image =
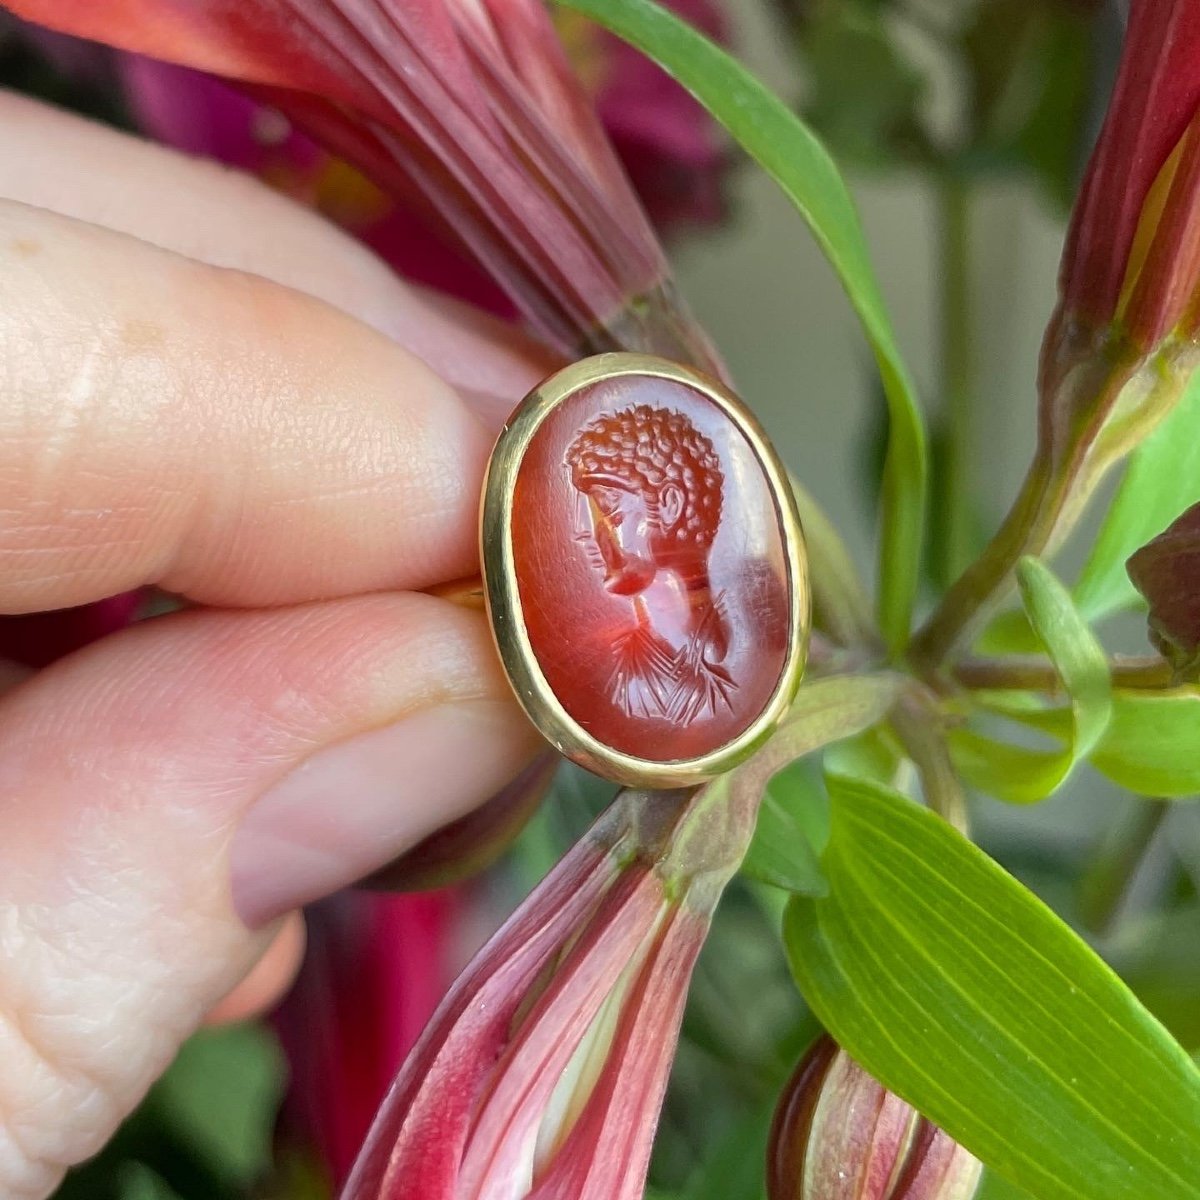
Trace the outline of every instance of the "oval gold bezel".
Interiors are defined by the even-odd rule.
[[[506,423],[490,458],[484,484],[480,526],[481,558],[487,608],[498,652],[516,696],[534,725],[560,753],[598,775],[624,785],[665,788],[696,785],[721,774],[745,759],[764,741],[791,704],[803,676],[811,617],[804,537],[787,473],[757,420],[734,394],[709,377],[667,360],[640,353],[610,352],[581,360],[555,373],[530,392]],[[526,630],[515,569],[512,536],[513,500],[517,476],[527,450],[543,421],[564,401],[589,384],[628,375],[648,375],[678,382],[701,393],[725,413],[746,439],[768,483],[782,537],[791,604],[788,652],[776,688],[759,716],[736,738],[698,758],[663,761],[642,759],[611,748],[591,735],[571,717],[544,677]]]

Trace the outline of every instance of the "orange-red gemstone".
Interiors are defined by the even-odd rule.
[[[792,609],[785,545],[770,484],[749,441],[727,414],[702,392],[681,382],[651,375],[624,375],[587,384],[562,401],[539,425],[518,468],[513,498],[512,546],[522,614],[537,664],[561,705],[582,728],[609,748],[655,763],[699,758],[730,743],[756,720],[774,695],[788,658]]]

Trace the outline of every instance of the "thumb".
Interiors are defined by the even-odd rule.
[[[7,1200],[43,1200],[68,1167],[97,1151],[204,1016],[261,955],[278,926],[257,923],[373,868],[470,807],[520,769],[533,747],[488,660],[487,634],[476,615],[423,595],[375,595],[265,612],[190,612],[145,622],[82,651],[5,694],[0,705],[0,1195]]]

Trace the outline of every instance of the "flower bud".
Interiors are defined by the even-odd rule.
[[[972,1200],[981,1180],[982,1164],[942,1131],[881,1085],[828,1037],[823,1035],[803,1059],[782,1093],[773,1123],[768,1150],[767,1187],[770,1200]]]
[[[342,1194],[342,1200],[636,1200],[642,1196],[653,1136],[682,1017],[688,983],[718,898],[740,862],[753,831],[757,795],[732,796],[721,782],[674,792],[624,792],[488,943],[450,990],[401,1070]]]
[[[1176,405],[1195,365],[1200,323],[1200,28],[1189,0],[1133,0],[1113,95],[1073,212],[1062,261],[1059,302],[1044,339],[1040,367],[1039,447],[1054,471],[1071,475],[1079,500],[1090,494],[1102,474],[1154,428]],[[1061,521],[1055,537],[1066,535]]]
[[[1200,677],[1200,503],[1180,516],[1173,524],[1133,555],[1126,564],[1130,577],[1149,604],[1149,624],[1151,640],[1173,667],[1180,678]]]

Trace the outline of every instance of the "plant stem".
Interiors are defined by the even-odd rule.
[[[975,627],[1010,582],[1017,563],[1023,555],[1040,556],[1052,550],[1069,531],[1106,470],[1132,449],[1171,409],[1187,376],[1178,367],[1193,362],[1175,343],[1164,347],[1148,361],[1138,346],[1109,330],[1100,335],[1082,326],[1064,333],[1052,322],[1049,347],[1042,350],[1037,450],[1016,500],[991,542],[954,582],[910,645],[909,660],[916,672],[932,680],[961,641]],[[1118,420],[1109,422],[1124,392],[1137,372],[1142,370],[1144,387],[1127,405],[1131,410]]]
[[[937,704],[920,690],[912,689],[892,709],[891,720],[892,727],[916,769],[927,806],[965,835],[969,837],[969,823],[964,789],[950,758]]]
[[[1034,459],[1017,498],[1000,528],[982,554],[971,563],[948,590],[936,610],[914,639],[910,648],[910,659],[920,674],[932,674],[938,669],[963,634],[1008,579],[1023,554],[1038,552],[1048,539],[1056,517],[1065,502],[1065,488],[1052,489],[1046,457],[1038,453]]]
[[[964,180],[952,175],[943,178],[938,187],[940,286],[940,383],[943,399],[944,438],[939,519],[941,537],[936,561],[939,586],[946,587],[964,571],[973,556],[973,513],[970,488],[974,445],[972,407],[974,401],[969,266],[970,187]]]
[[[1038,657],[1013,656],[1001,658],[967,658],[956,664],[953,673],[955,680],[964,687],[974,690],[1033,691],[1055,694],[1062,691],[1061,680],[1055,666],[1045,659]],[[1116,655],[1110,661],[1113,686],[1127,689],[1159,690],[1172,685],[1172,671],[1169,663],[1160,656],[1132,656]]]
[[[1082,881],[1081,909],[1086,926],[1097,933],[1109,928],[1162,823],[1171,809],[1170,802],[1159,799],[1141,801],[1132,819],[1122,831],[1116,844],[1110,843],[1103,848]]]

